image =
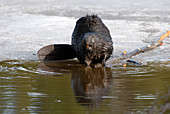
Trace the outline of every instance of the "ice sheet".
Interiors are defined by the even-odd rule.
[[[106,1],[100,0],[72,0],[68,1],[64,0],[63,1],[55,0],[41,0],[37,1],[31,0],[23,1],[25,0],[16,0],[12,1],[8,0],[0,0],[0,41],[0,60],[15,59],[34,60],[38,60],[36,54],[39,49],[44,46],[51,44],[71,44],[71,36],[77,19],[88,14],[98,14],[109,29],[114,43],[114,50],[113,57],[119,56],[123,51],[131,51],[139,47],[141,47],[151,43],[157,40],[166,30],[170,30],[170,11],[168,6],[170,5],[170,1],[166,0],[165,1],[159,0],[144,0],[140,1],[130,0],[110,0]],[[170,45],[170,39],[165,39],[164,45],[152,51],[147,52],[143,54],[138,55],[133,59],[138,59],[144,62],[158,60],[170,60],[170,53],[169,49]]]

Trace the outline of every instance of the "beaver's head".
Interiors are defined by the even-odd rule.
[[[83,59],[86,65],[88,65],[100,63],[104,64],[104,63],[108,57],[108,54],[109,56],[111,52],[112,54],[112,43],[109,38],[102,36],[100,36],[100,35],[93,32],[90,32],[85,34],[83,39],[81,43],[80,44],[80,48]]]

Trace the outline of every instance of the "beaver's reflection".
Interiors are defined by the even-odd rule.
[[[85,68],[84,65],[78,64],[77,62],[73,61],[68,61],[66,62],[48,62],[39,64],[39,68],[44,71],[50,71],[58,73],[65,73],[65,71],[69,71],[72,75],[71,80],[72,88],[75,95],[76,101],[82,105],[87,106],[91,109],[95,109],[96,107],[100,105],[102,97],[103,96],[107,94],[110,87],[111,87],[112,77],[111,69],[106,67],[104,68],[97,69],[93,68]]]
[[[79,70],[75,72],[73,72],[72,77],[72,87],[76,97],[78,103],[82,104],[83,105],[90,106],[90,108],[96,108],[101,102],[102,96],[107,94],[108,91],[111,85],[111,78],[112,76],[110,68],[95,69],[93,68],[87,68],[85,69]]]

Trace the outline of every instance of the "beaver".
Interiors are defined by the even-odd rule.
[[[104,66],[106,61],[107,61],[112,54],[113,50],[113,44],[111,36],[109,30],[99,17],[96,15],[86,15],[85,17],[81,17],[76,23],[74,30],[72,34],[72,48],[78,60],[82,63],[88,65],[86,66],[100,65]]]
[[[82,63],[88,66],[104,66],[106,61],[108,60],[112,53],[113,49],[113,44],[112,39],[110,33],[108,29],[102,21],[97,15],[86,15],[85,17],[81,17],[76,23],[76,25],[72,34],[72,41],[71,45],[67,44],[54,44],[46,46],[40,49],[37,54],[40,60],[44,61],[59,60],[72,59],[76,57]]]

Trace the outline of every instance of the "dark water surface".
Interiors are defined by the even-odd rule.
[[[170,72],[169,68],[170,62],[155,62],[149,63],[145,66],[134,66],[122,67],[121,65],[113,66],[97,69],[92,68],[88,68],[81,64],[76,60],[72,60],[56,62],[49,62],[27,61],[10,60],[0,61],[0,113],[3,114],[28,113],[48,113],[52,114],[53,113],[86,114],[90,113],[99,114],[127,114],[131,113],[138,114],[152,112],[157,111],[163,106],[169,107],[168,96],[168,89],[170,89]],[[170,113],[167,109],[165,113]]]

